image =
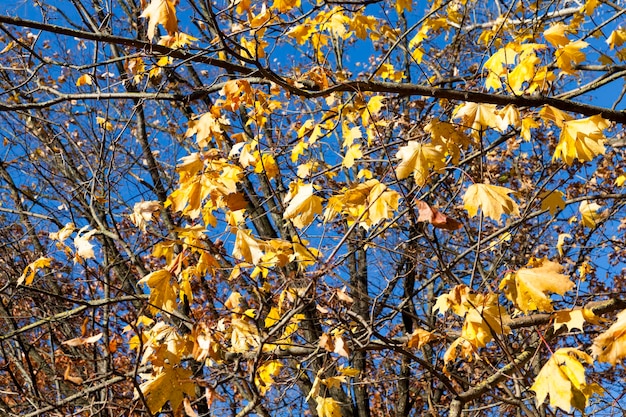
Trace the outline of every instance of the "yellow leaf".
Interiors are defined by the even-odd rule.
[[[393,211],[397,211],[400,195],[395,191],[391,190],[387,190],[387,186],[379,182],[371,188],[368,198],[369,204],[368,216],[372,224],[376,224],[381,220],[391,218]]]
[[[580,51],[580,50],[587,47],[588,43],[580,40],[571,42],[564,46],[560,47],[555,53],[557,66],[566,74],[575,74],[574,66],[582,62],[586,59],[586,54]]]
[[[513,215],[520,215],[518,205],[507,195],[514,191],[504,187],[486,184],[472,184],[468,189],[463,197],[464,207],[467,210],[470,217],[474,217],[480,208],[485,216],[492,218],[493,220],[500,221],[502,214]]]
[[[620,187],[623,186],[626,181],[626,175],[621,175],[617,177],[614,183],[616,185]]]
[[[74,223],[70,222],[71,223],[68,223],[61,229],[57,232],[50,232],[49,235],[50,239],[55,240],[62,242],[68,238],[72,234],[75,229],[75,227]]]
[[[43,268],[49,267],[53,259],[48,257],[41,257],[27,265],[23,272],[23,273],[17,281],[18,286],[23,283],[26,285],[31,285],[37,272],[38,271]]]
[[[497,113],[496,106],[492,104],[482,104],[470,102],[466,102],[458,106],[453,113],[453,118],[461,118],[464,125],[473,129],[479,132],[483,131],[487,128],[500,129],[500,122]]]
[[[580,361],[591,364],[593,360],[588,354],[572,348],[559,348],[552,356],[540,371],[534,383],[530,389],[536,392],[536,402],[538,406],[542,404],[548,395],[550,396],[550,406],[557,407],[569,413],[573,407],[583,412],[590,397],[595,393],[602,393],[601,388],[596,384],[587,384],[585,378],[585,370]]]
[[[377,95],[370,98],[367,104],[365,109],[363,110],[362,115],[363,125],[368,125],[371,118],[379,113],[383,106],[383,102],[386,98],[383,96]]]
[[[626,309],[617,315],[617,320],[604,332],[594,339],[594,342],[591,348],[592,355],[600,361],[610,363],[614,366],[619,362],[626,357]]]
[[[500,131],[506,131],[509,126],[516,128],[520,127],[521,123],[520,113],[516,106],[509,104],[499,111],[498,110],[498,115],[500,119]]]
[[[487,343],[493,339],[494,334],[504,334],[510,331],[509,327],[503,324],[503,320],[508,317],[505,310],[498,302],[498,295],[489,293],[486,297],[480,294],[471,294],[467,308],[467,311],[462,329],[461,338],[470,343],[476,349],[481,347],[485,347]]]
[[[296,7],[300,7],[301,1],[299,0],[274,0],[274,1],[271,7],[272,9],[276,9],[281,13],[285,13]]]
[[[260,262],[264,254],[266,244],[263,240],[257,239],[251,236],[251,231],[247,230],[237,229],[235,243],[232,254],[236,258],[243,260],[246,262],[256,265]]]
[[[294,225],[300,229],[306,227],[313,221],[314,217],[322,212],[322,198],[314,195],[314,189],[313,184],[303,184],[299,182],[290,184],[290,190],[283,203],[289,203],[283,214],[283,219],[291,219]]]
[[[349,168],[353,167],[356,159],[359,159],[363,157],[363,153],[362,153],[360,144],[355,144],[350,146],[345,155],[343,159],[342,164],[344,167]]]
[[[420,328],[416,328],[409,337],[409,341],[407,343],[407,347],[419,349],[435,338],[435,337],[432,333],[427,331]]]
[[[542,120],[546,121],[550,121],[554,123],[559,127],[563,128],[564,122],[574,119],[570,115],[554,107],[547,105],[542,107],[539,114]]]
[[[591,161],[596,156],[605,153],[604,143],[605,137],[602,131],[609,126],[609,122],[598,115],[578,120],[564,121],[559,142],[556,148],[553,157],[553,161],[559,158],[569,165],[573,163],[574,159],[578,159],[582,162]]]
[[[0,55],[10,51],[10,50],[14,48],[16,44],[15,41],[11,41],[0,51]]]
[[[400,147],[395,157],[402,160],[396,169],[396,174],[399,179],[403,179],[413,174],[417,185],[422,186],[426,183],[430,169],[437,170],[445,167],[445,157],[441,147],[430,144],[423,144],[416,141],[410,141],[404,146]]]
[[[556,190],[551,192],[549,191],[545,192],[540,195],[541,201],[541,210],[549,210],[550,214],[553,216],[560,210],[565,208],[564,194],[560,191]]]
[[[597,324],[604,320],[594,315],[592,310],[584,308],[576,308],[578,309],[558,311],[554,315],[554,331],[558,330],[563,326],[567,326],[568,332],[577,329],[583,331],[583,326],[586,321],[592,324]]]
[[[507,274],[500,284],[500,289],[503,290],[507,298],[513,302],[522,312],[527,313],[534,310],[550,312],[553,311],[552,303],[547,294],[550,292],[562,295],[573,288],[574,284],[567,275],[561,274],[563,267],[558,263],[543,259],[540,264],[531,268],[523,268],[514,273]]]
[[[603,207],[595,203],[591,203],[588,201],[582,201],[579,206],[579,211],[581,215],[582,219],[582,224],[587,227],[592,228],[596,227],[598,222],[602,221],[606,216],[606,212],[597,212]]]
[[[317,403],[317,407],[316,408],[318,417],[342,417],[341,410],[339,403],[331,397],[324,398],[318,395],[315,399]]]
[[[92,79],[91,75],[87,74],[83,74],[78,78],[76,82],[76,86],[79,87],[85,85],[92,85]]]
[[[173,365],[164,364],[163,368],[140,385],[140,389],[145,399],[150,412],[155,414],[160,412],[165,404],[169,401],[172,410],[177,410],[183,401],[184,395],[190,398],[195,398],[195,384],[192,380],[193,372],[178,365],[172,366]]]
[[[176,310],[176,298],[177,294],[176,290],[178,286],[169,270],[165,269],[160,269],[149,274],[142,278],[138,283],[138,285],[146,284],[150,289],[149,309],[154,315],[162,310],[169,312]]]
[[[599,2],[599,0],[586,0],[584,5],[581,8],[581,12],[584,12],[587,16],[591,16],[597,7]]]
[[[619,47],[626,42],[626,29],[620,28],[613,30],[610,35],[606,41],[607,43],[610,47],[610,49],[614,49],[615,47]]]
[[[257,372],[255,378],[255,384],[257,387],[261,396],[264,396],[274,383],[273,377],[278,376],[282,365],[279,361],[275,360],[271,360],[262,364],[257,368]]]
[[[169,35],[173,35],[178,29],[178,25],[175,7],[175,2],[171,0],[151,0],[151,3],[146,8],[140,16],[140,17],[149,19],[148,24],[147,35],[150,41],[154,38],[157,24],[161,24],[165,29]]]
[[[398,14],[402,13],[405,11],[411,11],[412,9],[412,0],[396,0],[395,4],[395,8]]]
[[[565,36],[565,32],[568,28],[568,26],[562,23],[558,23],[545,30],[543,34],[546,40],[552,44],[555,48],[561,47],[566,45],[571,41]]]
[[[526,117],[522,119],[521,133],[520,131],[520,133],[522,137],[525,141],[530,141],[531,139],[531,134],[530,129],[539,127],[539,124],[534,118],[530,117]]]
[[[570,234],[566,233],[563,233],[559,234],[557,243],[556,247],[559,253],[560,257],[562,257],[564,253],[563,248],[563,247],[565,243],[565,239],[571,239],[572,237]]]

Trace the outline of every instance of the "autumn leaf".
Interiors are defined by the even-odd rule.
[[[156,375],[152,376],[140,385],[140,389],[151,413],[159,413],[165,404],[169,401],[172,410],[178,410],[182,402],[185,395],[190,398],[195,398],[195,384],[192,380],[193,372],[178,365],[169,365],[165,364],[160,371],[156,371]]]
[[[604,332],[595,338],[591,350],[593,356],[602,362],[607,362],[614,366],[626,357],[626,310],[624,310],[617,315],[617,320]]]
[[[150,41],[154,38],[156,27],[159,23],[163,26],[169,35],[173,35],[178,29],[178,23],[176,15],[175,5],[176,3],[172,0],[151,0],[151,2],[139,17],[148,18],[148,24],[147,35]]]
[[[155,314],[162,310],[169,312],[176,310],[176,304],[177,290],[178,286],[171,273],[168,269],[160,269],[147,275],[138,281],[138,285],[146,284],[150,289],[150,310]]]
[[[503,214],[520,216],[519,207],[508,195],[514,191],[504,187],[486,184],[472,184],[467,190],[463,198],[464,204],[464,208],[467,210],[470,217],[476,216],[478,209],[482,209],[483,214],[499,222]]]
[[[262,363],[257,369],[255,380],[255,384],[257,387],[261,396],[264,396],[271,387],[275,382],[273,378],[279,374],[282,364],[276,360],[272,360],[267,362]]]
[[[80,337],[64,341],[64,342],[61,343],[68,346],[78,346],[95,343],[103,337],[103,333],[98,333],[98,334],[88,337]]]
[[[27,265],[22,274],[18,279],[16,284],[19,286],[23,283],[26,285],[31,285],[37,272],[39,270],[50,266],[53,259],[49,257],[41,257]]]
[[[555,293],[562,295],[573,288],[574,284],[567,275],[561,274],[564,268],[558,263],[543,259],[540,264],[530,268],[523,268],[513,273],[507,274],[500,284],[500,289],[503,290],[507,298],[513,302],[520,310],[526,314],[530,311],[536,310],[549,312],[553,311],[552,303],[547,293]]]
[[[548,210],[553,217],[559,210],[561,210],[565,208],[564,194],[558,190],[549,191],[542,193],[539,197],[541,200],[541,210]]]
[[[602,221],[606,216],[606,212],[599,212],[602,207],[596,203],[591,203],[588,201],[582,201],[579,206],[579,211],[581,215],[582,219],[582,223],[585,227],[594,228],[597,226],[598,222]]]
[[[594,363],[590,355],[573,348],[559,348],[542,368],[530,389],[536,393],[536,400],[537,406],[541,405],[549,394],[550,398],[550,406],[559,408],[569,413],[573,407],[583,412],[590,397],[595,393],[602,394],[602,390],[596,383],[586,384],[585,370],[580,361],[590,364]]]
[[[95,254],[93,249],[93,245],[89,241],[97,231],[96,230],[92,230],[84,234],[83,234],[90,226],[85,226],[78,231],[76,236],[74,239],[74,245],[76,250],[75,257],[75,262],[95,258]]]
[[[563,125],[559,141],[556,148],[552,160],[561,159],[570,166],[575,159],[585,162],[593,160],[594,157],[605,153],[604,143],[606,139],[602,131],[609,126],[608,121],[599,115],[595,115],[584,119],[563,121]]]
[[[272,4],[271,8],[277,10],[281,13],[285,13],[296,7],[300,7],[301,1],[299,0],[274,0]]]
[[[129,216],[131,221],[137,226],[140,230],[145,231],[147,222],[151,221],[154,213],[160,210],[161,206],[160,202],[156,201],[142,201],[134,205],[133,213]]]
[[[395,157],[402,160],[396,169],[396,174],[399,180],[409,177],[412,173],[418,186],[422,186],[425,184],[431,169],[436,170],[443,168],[445,165],[445,157],[441,148],[430,144],[423,144],[416,141],[410,141],[404,146],[400,147]]]
[[[461,228],[462,224],[456,220],[445,215],[435,208],[431,207],[426,203],[420,200],[416,201],[416,206],[419,211],[418,222],[427,222],[431,224],[435,227],[451,231],[457,230]]]
[[[316,396],[315,400],[317,404],[316,410],[319,417],[342,417],[341,409],[339,404],[336,400],[331,397],[326,397]]]
[[[284,204],[289,203],[283,214],[283,219],[291,219],[294,225],[301,229],[309,225],[313,220],[315,216],[321,214],[322,210],[322,198],[314,195],[314,188],[313,184],[304,184],[299,182],[297,183],[292,183],[290,187],[290,191],[285,198]]]
[[[70,222],[66,224],[63,228],[56,232],[50,232],[49,234],[49,238],[53,240],[55,240],[62,243],[64,241],[72,234],[75,229],[75,224]]]
[[[488,128],[499,129],[501,125],[496,106],[492,104],[484,104],[480,103],[466,102],[457,107],[453,115],[454,118],[461,118],[464,125],[473,129],[478,132],[484,131]]]
[[[432,333],[422,329],[416,328],[411,334],[407,343],[407,347],[419,349],[430,342],[436,338]]]
[[[626,42],[626,29],[622,28],[618,28],[618,29],[613,30],[607,39],[606,42],[610,47],[610,49],[614,49],[615,47],[619,47]]]
[[[66,381],[69,381],[77,385],[82,385],[84,381],[83,378],[71,375],[71,366],[69,363],[66,367],[64,374],[64,378],[62,378]]]
[[[573,331],[575,329],[582,331],[585,323],[598,324],[604,320],[594,314],[592,310],[584,308],[577,308],[572,310],[563,310],[554,313],[554,332],[558,331],[561,327],[566,326],[569,332]]]
[[[78,78],[76,82],[76,86],[79,87],[86,85],[92,85],[92,76],[89,74],[83,74]]]

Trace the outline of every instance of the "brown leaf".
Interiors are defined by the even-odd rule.
[[[427,203],[418,200],[416,203],[419,213],[418,222],[426,222],[430,223],[435,227],[451,231],[457,230],[461,228],[462,224],[456,220],[447,216],[439,211],[435,208],[430,207]]]

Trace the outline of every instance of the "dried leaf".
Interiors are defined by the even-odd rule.
[[[626,357],[626,309],[617,315],[617,320],[604,332],[594,339],[591,349],[592,355],[600,361],[610,363],[614,366]]]

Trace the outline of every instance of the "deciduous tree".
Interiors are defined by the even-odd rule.
[[[191,0],[109,1],[42,1],[0,14],[0,124],[3,142],[0,163],[0,411],[9,416],[95,415],[100,416],[293,416],[331,417],[504,415],[541,416],[575,412],[612,416],[626,413],[623,360],[626,355],[625,127],[626,30],[622,27],[626,6],[620,1],[335,0],[213,1]]]

